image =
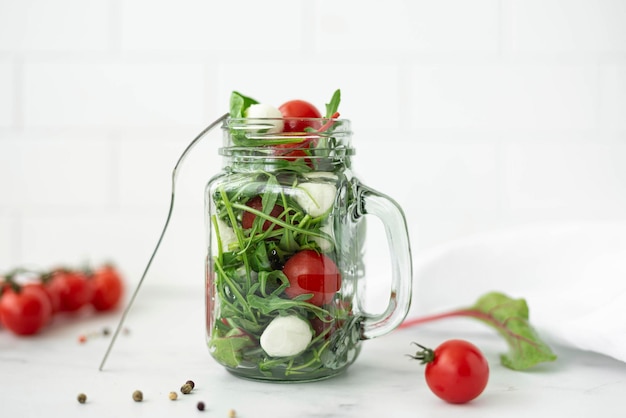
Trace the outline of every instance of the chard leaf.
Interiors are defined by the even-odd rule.
[[[509,346],[509,354],[501,354],[501,361],[504,366],[516,370],[521,370],[529,368],[539,363],[556,360],[556,356],[548,345],[544,343],[529,322],[529,309],[525,299],[513,299],[501,293],[491,292],[479,298],[473,308],[477,313],[476,318],[493,327],[504,337]]]
[[[407,320],[400,326],[404,328],[446,318],[464,316],[475,318],[492,327],[505,339],[509,347],[509,353],[500,355],[501,362],[504,366],[514,370],[524,370],[544,362],[554,361],[557,357],[546,343],[542,341],[538,334],[529,323],[529,309],[525,299],[514,299],[504,294],[497,292],[490,292],[480,297],[472,307],[460,309],[424,317]]]

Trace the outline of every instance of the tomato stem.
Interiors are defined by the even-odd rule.
[[[425,364],[430,363],[435,360],[435,355],[433,350],[415,342],[411,343],[417,346],[422,350],[417,351],[415,355],[407,355],[416,360],[420,360],[421,364]]]

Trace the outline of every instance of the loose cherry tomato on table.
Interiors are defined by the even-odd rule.
[[[84,272],[80,271],[71,271],[61,269],[52,273],[52,277],[48,285],[52,291],[57,292],[60,296],[60,311],[71,312],[76,311],[91,302],[93,296],[94,290],[92,283]]]
[[[93,288],[93,296],[91,300],[91,304],[97,311],[107,311],[115,308],[121,299],[124,289],[123,281],[121,276],[114,266],[110,265],[104,265],[93,272],[90,278]]]
[[[30,284],[26,284],[22,286],[3,286],[2,293],[0,297],[0,319],[4,327],[19,335],[32,335],[36,333],[48,323],[52,316],[52,305],[46,293],[40,285]]]
[[[481,351],[473,344],[467,341],[458,339],[453,339],[444,342],[434,350],[418,345],[422,350],[412,357],[421,361],[426,364],[425,377],[427,384],[433,393],[445,401],[458,404],[468,402],[479,396],[486,387],[489,376],[489,368],[488,363]]]
[[[283,272],[290,282],[290,286],[285,289],[285,292],[288,297],[293,298],[305,294],[312,294],[313,298],[306,300],[307,302],[317,306],[321,306],[332,301],[333,297],[341,287],[341,275],[334,261],[327,256],[312,250],[303,250],[292,256],[284,265]]]
[[[285,119],[283,132],[305,132],[306,127],[314,127],[313,124],[305,119],[310,118],[321,118],[322,116],[318,109],[312,104],[303,100],[291,100],[283,104],[278,108]]]

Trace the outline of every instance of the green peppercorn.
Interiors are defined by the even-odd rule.
[[[180,391],[184,394],[188,394],[192,391],[193,387],[188,383],[184,383],[186,384],[182,385]]]
[[[84,404],[86,402],[87,398],[87,397],[84,393],[80,393],[79,395],[78,393],[77,399],[79,403]]]
[[[189,384],[193,390],[195,388],[195,384],[192,380],[188,380],[187,382],[186,380],[186,384]]]
[[[141,391],[139,390],[135,390],[132,395],[133,400],[137,402],[142,402],[143,400],[143,395]]]

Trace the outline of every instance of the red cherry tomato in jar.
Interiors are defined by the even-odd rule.
[[[284,265],[283,272],[290,282],[290,286],[284,290],[288,297],[293,298],[305,294],[312,294],[313,298],[306,300],[307,302],[317,306],[321,306],[332,301],[335,294],[341,287],[341,275],[335,263],[328,257],[311,250],[303,250],[292,256]]]
[[[282,115],[286,120],[284,122],[284,132],[305,132],[306,127],[314,127],[312,121],[304,120],[302,119],[311,118],[321,118],[322,116],[318,109],[312,104],[303,100],[291,100],[281,105],[279,109]]]
[[[35,334],[49,322],[52,316],[52,308],[50,300],[41,286],[37,285],[26,284],[16,289],[12,287],[4,287],[2,295],[0,298],[0,319],[5,327],[18,335],[31,335]]]
[[[83,272],[79,271],[58,270],[54,272],[49,285],[53,291],[57,292],[60,296],[60,311],[71,312],[76,311],[86,305],[92,300],[94,289],[91,282]]]
[[[95,271],[90,279],[94,289],[91,303],[94,308],[99,311],[106,311],[114,309],[118,304],[123,294],[124,286],[121,276],[114,266],[110,265],[105,265]]]
[[[481,351],[473,344],[465,340],[453,339],[443,343],[433,350],[420,346],[423,350],[412,357],[426,362],[425,378],[430,390],[437,396],[447,402],[457,404],[469,402],[479,396],[487,385],[489,377],[489,368],[488,363]]]
[[[242,215],[242,228],[247,229],[252,228],[255,218],[256,220],[257,215],[251,212],[244,211]],[[249,207],[258,211],[263,211],[263,205],[261,196],[255,196],[249,200],[245,205]],[[284,209],[281,205],[275,205],[269,215],[275,218],[279,218],[282,213],[283,213]],[[271,220],[267,220],[263,223],[262,230],[267,231],[273,224],[275,229],[282,228],[281,226],[274,224]]]

